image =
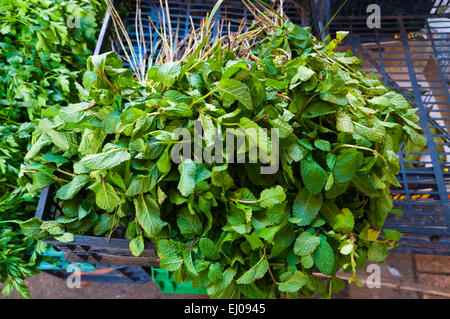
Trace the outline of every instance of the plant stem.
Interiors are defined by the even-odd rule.
[[[106,76],[99,68],[95,67],[95,69],[107,84],[118,94],[120,94],[120,92],[109,80]]]
[[[95,106],[96,106],[96,103],[95,103],[91,105],[85,109],[84,110],[84,111],[88,111],[89,110]]]
[[[338,149],[344,147],[346,147],[358,149],[369,151],[375,154],[380,157],[387,163],[387,161],[385,158],[385,157],[375,150],[365,147],[355,145],[347,144],[341,144],[331,151],[331,153],[333,153]]]
[[[193,107],[196,104],[201,101],[205,99],[212,94],[218,91],[220,89],[219,87],[211,91],[204,96],[198,99],[190,104],[189,109]]]
[[[278,288],[278,284],[279,284],[276,280],[270,268],[270,266],[268,258],[266,252],[267,244],[266,242],[263,251],[264,257],[267,261],[269,265],[268,267],[268,271],[271,278],[274,283],[276,289],[275,292],[278,298],[280,297],[279,295]]]

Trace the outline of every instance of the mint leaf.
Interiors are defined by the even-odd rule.
[[[345,233],[349,233],[353,230],[355,222],[354,217],[351,211],[347,208],[342,208],[336,216],[336,221],[333,227],[334,230],[338,232]]]
[[[233,79],[222,79],[219,84],[219,89],[223,95],[227,95],[237,100],[243,104],[247,109],[251,110],[253,107],[252,100],[249,89],[245,84],[237,80]]]
[[[310,224],[318,214],[320,209],[322,205],[323,199],[321,194],[315,195],[309,192],[306,188],[302,188],[297,195],[294,201],[293,207],[292,209],[294,218],[299,219],[296,223],[300,226],[305,226]]]
[[[333,250],[329,244],[324,236],[319,236],[320,240],[320,244],[318,248],[314,254],[314,262],[318,268],[320,272],[327,275],[331,275],[334,271],[335,265],[335,259]]]
[[[96,202],[97,206],[106,211],[111,212],[122,203],[114,188],[108,183],[103,180],[101,182],[97,182],[89,187],[95,194]]]
[[[178,62],[168,62],[163,64],[158,67],[158,73],[159,81],[167,88],[169,88],[176,82],[177,78],[181,71],[181,63],[177,61]]]
[[[341,154],[337,156],[334,171],[335,179],[340,183],[345,183],[351,180],[355,175],[360,163],[360,158],[357,151],[353,149],[348,149],[341,152]]]
[[[222,280],[223,278],[222,268],[220,264],[221,263],[212,263],[209,268],[208,273],[208,280],[213,283],[215,283]]]
[[[146,235],[150,238],[156,237],[167,224],[167,223],[161,220],[160,215],[160,209],[157,203],[151,196],[145,195],[134,199],[134,203],[136,211],[136,217],[139,224],[145,232]]]
[[[316,161],[307,159],[303,159],[301,162],[301,174],[303,182],[308,190],[313,194],[317,194],[321,192],[326,183],[328,178],[328,174],[326,172]]]
[[[137,257],[140,256],[144,249],[144,240],[142,235],[139,235],[131,240],[130,243],[130,249],[133,255]]]
[[[98,170],[112,168],[116,166],[121,164],[122,162],[130,160],[131,156],[126,149],[113,144],[107,144],[104,149],[103,153],[94,154],[85,156],[81,159],[80,164],[90,170]]]
[[[320,244],[320,240],[319,237],[312,235],[309,232],[305,231],[300,234],[300,236],[296,239],[294,247],[294,253],[300,256],[304,256],[312,254]]]
[[[262,278],[268,270],[269,266],[267,259],[263,256],[258,262],[238,278],[236,282],[238,284],[248,284],[252,283],[258,279]]]
[[[181,176],[178,184],[178,188],[181,194],[185,197],[189,196],[194,190],[195,186],[195,182],[197,173],[195,164],[192,160],[188,159],[186,159],[180,164],[179,169]]]
[[[282,187],[278,185],[276,187],[267,189],[261,192],[259,201],[261,206],[265,208],[270,208],[277,204],[278,204],[284,201],[286,197],[286,195]]]
[[[182,235],[186,238],[193,238],[202,234],[202,224],[200,220],[197,216],[192,214],[186,209],[183,209],[178,212],[177,217],[177,224],[179,228]]]
[[[57,191],[56,196],[58,198],[63,200],[67,200],[71,199],[88,183],[89,179],[90,178],[86,175],[77,175],[79,176],[75,176],[73,180],[69,183],[63,186]]]
[[[283,292],[289,292],[293,293],[299,290],[306,284],[307,280],[306,276],[301,272],[299,271],[294,272],[296,273],[284,273],[280,276],[280,280],[282,280],[278,285],[278,289]]]
[[[178,242],[171,240],[163,239],[158,241],[156,245],[157,247],[158,255],[160,258],[160,268],[166,270],[171,271],[175,271],[181,267],[183,263],[182,251],[184,250],[184,246]]]

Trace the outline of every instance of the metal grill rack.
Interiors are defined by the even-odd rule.
[[[450,143],[449,139],[450,119],[450,101],[449,82],[450,60],[450,16],[448,8],[449,1],[422,1],[422,14],[420,14],[418,1],[410,1],[415,4],[410,8],[411,14],[397,10],[398,15],[381,15],[381,28],[369,29],[366,22],[369,14],[353,15],[352,10],[341,12],[330,25],[330,32],[332,36],[338,31],[345,30],[351,31],[341,48],[343,50],[351,49],[363,62],[363,69],[368,72],[374,72],[389,87],[400,92],[412,104],[419,109],[420,123],[427,141],[427,148],[415,150],[407,157],[403,149],[399,154],[401,169],[398,179],[402,187],[391,189],[395,207],[403,211],[403,216],[390,215],[384,227],[397,229],[405,234],[397,251],[408,253],[439,254],[450,255],[450,210],[449,201],[450,179]],[[381,8],[381,12],[390,12],[389,7],[394,1],[377,1]],[[368,1],[355,1],[361,4]]]

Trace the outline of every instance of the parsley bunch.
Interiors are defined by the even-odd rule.
[[[317,293],[325,297],[343,288],[344,283],[335,276],[337,269],[353,272],[352,280],[359,282],[354,273],[369,260],[383,262],[388,250],[396,246],[401,234],[394,230],[381,229],[388,214],[397,214],[389,195],[391,186],[400,186],[396,178],[400,168],[397,154],[401,146],[424,145],[416,112],[401,95],[388,89],[374,76],[360,71],[360,61],[350,53],[335,53],[336,46],[347,33],[339,32],[336,39],[317,40],[308,30],[278,17],[260,16],[247,31],[210,41],[208,35],[180,60],[166,52],[160,64],[149,67],[145,78],[134,79],[131,70],[123,68],[121,59],[114,51],[89,58],[83,79],[84,91],[81,102],[69,105],[53,116],[41,119],[33,135],[33,145],[27,154],[21,173],[30,190],[35,192],[48,185],[55,185],[55,199],[63,208],[63,214],[52,221],[42,221],[35,218],[21,224],[22,231],[33,238],[41,239],[51,236],[63,241],[71,241],[74,235],[114,236],[120,228],[125,229],[131,250],[137,257],[143,251],[145,239],[156,243],[161,268],[174,272],[177,282],[190,281],[205,288],[212,298],[287,298],[310,297]],[[261,174],[262,161],[250,162],[248,145],[240,147],[246,163],[231,163],[225,150],[214,154],[225,161],[200,162],[195,149],[205,151],[217,142],[225,141],[227,133],[236,137],[243,134],[247,145],[254,143],[263,154],[271,153],[276,141],[264,128],[277,128],[279,133],[279,170],[272,174]],[[174,149],[181,146],[176,130],[182,127],[195,136],[197,122],[204,132],[200,140],[183,141],[192,146],[192,153],[182,155],[179,165],[170,158]],[[329,276],[326,285],[316,273]]]

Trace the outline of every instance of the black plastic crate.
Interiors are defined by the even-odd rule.
[[[425,12],[429,13],[434,6],[443,6],[439,2],[443,3],[445,0],[432,1],[426,0],[355,0],[349,0],[342,9],[339,14],[343,16],[367,16],[367,7],[372,4],[380,5],[381,11],[381,15],[386,16],[406,15],[408,16],[418,14],[422,14]],[[331,0],[330,5],[332,14],[337,11],[340,6],[345,0]]]
[[[53,239],[45,240],[43,242],[50,244],[63,251],[66,259],[73,262],[84,262],[105,265],[125,265],[132,266],[155,267],[159,267],[159,258],[156,252],[156,247],[150,242],[145,242],[145,249],[139,257],[133,256],[129,248],[129,240],[124,238],[124,231],[118,231],[112,235],[117,237],[108,238],[92,236],[84,236],[74,235],[74,242],[61,242]],[[41,193],[35,216],[43,220],[48,220],[56,218],[61,213],[61,209],[53,200],[53,195],[52,188],[48,185]]]
[[[450,93],[449,89],[450,53],[450,20],[449,1],[440,1],[428,0],[423,2],[422,12],[413,6],[420,1],[405,1],[403,7],[412,5],[415,14],[407,15],[403,14],[386,16],[381,14],[381,29],[369,29],[366,24],[367,14],[359,16],[349,15],[344,9],[329,26],[332,36],[336,31],[345,30],[351,31],[342,47],[343,50],[351,49],[363,62],[363,69],[374,73],[390,88],[398,91],[413,105],[419,109],[420,123],[427,141],[427,148],[412,153],[407,157],[402,149],[400,156],[401,173],[397,176],[402,188],[392,188],[393,205],[404,212],[403,216],[389,216],[384,227],[396,229],[406,234],[396,252],[450,255],[450,208],[449,204],[450,176]],[[393,2],[386,0],[380,4],[382,8]]]
[[[377,4],[380,8],[380,16],[381,28],[377,29],[376,41],[389,41],[393,35],[400,35],[403,29],[408,33],[417,32],[427,26],[428,19],[445,16],[445,11],[449,4],[449,0],[412,0],[408,1],[400,0],[349,0],[341,10],[331,24],[328,31],[333,35],[337,31],[346,30],[351,32],[352,36],[360,42],[371,42],[375,40],[373,30],[367,24],[367,20],[373,11],[367,12],[367,9],[370,4]],[[330,15],[333,15],[339,8],[343,1],[331,1],[330,10]]]

